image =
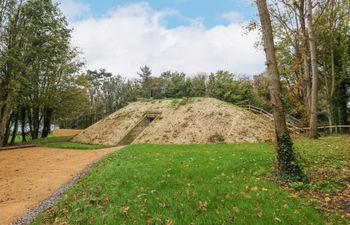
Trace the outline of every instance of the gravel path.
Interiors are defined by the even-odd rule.
[[[0,151],[0,225],[21,224],[27,224],[41,212],[54,204],[72,184],[89,171],[98,161],[109,153],[117,151],[121,147],[96,150],[76,150],[37,147],[33,148],[29,148],[4,151]]]
[[[78,174],[63,185],[49,197],[43,201],[19,218],[14,222],[13,221],[12,225],[25,225],[30,224],[31,221],[37,217],[40,213],[49,208],[59,201],[59,200],[62,196],[66,190],[76,182],[92,168],[98,161],[102,159],[103,158],[101,158],[94,161],[90,164]]]

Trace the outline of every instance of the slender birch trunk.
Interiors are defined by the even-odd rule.
[[[317,54],[316,50],[317,52],[315,41],[315,37],[313,27],[312,0],[307,0],[307,6],[308,10],[307,15],[308,28],[309,40],[310,51],[311,61],[312,79],[311,98],[310,119],[310,137],[315,139],[318,138],[317,126],[318,120],[317,122],[318,116],[318,77]]]

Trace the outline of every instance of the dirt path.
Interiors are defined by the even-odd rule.
[[[47,148],[36,148],[32,148],[4,151],[0,151],[0,224],[10,224],[15,219],[23,214],[27,211],[35,206],[49,196],[62,185],[77,174],[93,161],[117,149],[112,148],[97,150],[74,150]]]

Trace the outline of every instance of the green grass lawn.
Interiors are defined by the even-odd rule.
[[[49,143],[42,146],[48,147],[55,148],[74,149],[87,150],[92,150],[105,148],[105,146],[103,145],[93,145],[83,144],[71,142],[52,142],[54,143]]]
[[[328,214],[315,209],[315,205],[310,203],[308,199],[295,192],[281,187],[276,180],[272,179],[274,155],[273,148],[267,144],[245,144],[241,145],[132,145],[110,155],[104,159],[68,191],[59,203],[42,214],[32,224],[168,224],[317,224],[348,224],[350,220],[334,214]],[[325,143],[332,142],[340,145],[339,140],[328,139],[319,141],[299,140],[296,146],[300,154],[304,159],[302,163],[307,173],[313,174],[325,163],[331,167],[336,167],[343,162],[350,159],[350,151],[329,151]],[[328,152],[321,153],[321,149]]]
[[[83,144],[71,142],[70,141],[72,138],[72,136],[55,136],[51,134],[46,138],[39,138],[35,140],[31,140],[30,136],[27,136],[27,144],[35,144],[36,146],[43,147],[59,148],[68,149],[88,150],[92,150],[105,148],[105,146],[103,145],[95,145]],[[22,143],[22,139],[21,135],[17,135],[15,143],[18,144]]]
[[[295,146],[296,151],[300,155],[302,164],[306,173],[311,180],[310,185],[305,188],[315,191],[320,191],[324,193],[334,193],[339,191],[345,187],[350,180],[350,136],[341,136],[339,137],[332,137],[322,138],[319,140],[313,140],[303,139],[296,141]]]
[[[50,136],[47,138],[40,138],[36,140],[32,140],[30,143],[38,145],[36,146],[47,147],[56,148],[73,149],[88,150],[101,149],[106,147],[103,145],[93,145],[83,144],[71,142],[70,141],[72,137],[70,136]]]
[[[41,138],[41,134],[39,134],[39,139],[35,140],[32,140],[31,136],[28,133],[26,136],[26,142],[29,143],[35,142],[39,142],[44,139],[47,139],[45,138]],[[15,140],[15,144],[23,144],[22,140],[22,136],[21,134],[17,134]],[[56,137],[51,134],[50,135],[49,133],[48,138]],[[11,137],[10,135],[9,140],[11,140],[12,135]]]

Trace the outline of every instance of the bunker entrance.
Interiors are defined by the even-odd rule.
[[[161,113],[155,112],[147,112],[139,122],[126,134],[118,144],[118,146],[127,145],[131,144],[145,129],[148,125],[154,121],[160,114]]]

